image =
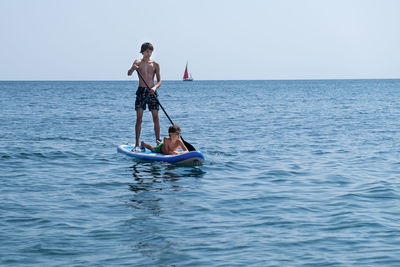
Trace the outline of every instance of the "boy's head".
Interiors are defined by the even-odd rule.
[[[168,130],[168,132],[170,136],[175,135],[179,136],[181,132],[181,130],[179,126],[174,124],[175,125],[170,126]]]
[[[145,51],[149,49],[149,50],[153,51],[154,49],[152,44],[148,42],[142,44],[140,53],[142,53],[142,55]]]

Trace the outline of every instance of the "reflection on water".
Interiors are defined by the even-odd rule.
[[[137,162],[129,168],[133,169],[132,175],[134,178],[134,183],[130,185],[130,190],[136,193],[142,191],[157,191],[162,190],[166,186],[169,190],[170,187],[179,188],[179,186],[172,184],[168,184],[168,182],[176,182],[183,178],[200,178],[206,173],[199,167],[188,167],[174,166],[174,165],[156,162],[146,163],[148,162]]]
[[[142,195],[138,194],[141,192],[155,192],[163,190],[171,190],[176,191],[180,190],[182,186],[176,183],[183,178],[201,178],[206,173],[199,167],[182,167],[156,162],[147,163],[145,162],[137,162],[129,168],[133,169],[132,175],[134,178],[134,183],[129,184],[129,188],[132,192],[136,193],[131,201],[135,203],[141,200]],[[157,199],[157,195],[155,194],[152,200]]]
[[[179,193],[184,190],[186,185],[193,184],[187,179],[202,178],[206,172],[199,167],[185,167],[156,162],[136,162],[130,167],[132,170],[133,181],[129,185],[129,190],[133,193],[128,205],[133,208],[132,216],[129,220],[130,229],[135,231],[133,243],[135,253],[140,253],[141,257],[151,258],[152,261],[161,259],[166,254],[175,253],[176,249],[175,243],[165,236],[165,229],[171,226],[167,219],[170,215],[168,209],[174,209],[178,206],[174,203],[179,202],[183,206]]]

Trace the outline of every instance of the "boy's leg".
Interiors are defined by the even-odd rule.
[[[136,139],[135,147],[136,149],[139,145],[139,141],[141,132],[141,127],[143,115],[144,110],[142,109],[138,109],[137,111],[137,115],[135,127],[135,135]]]
[[[154,152],[154,146],[153,146],[149,144],[144,143],[144,141],[141,142],[141,147],[144,147],[148,149],[153,152]]]
[[[157,144],[161,143],[160,132],[160,124],[159,120],[158,111],[157,109],[152,109],[151,111],[153,119],[154,126],[154,130]]]

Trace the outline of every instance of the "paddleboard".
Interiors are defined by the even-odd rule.
[[[200,165],[204,162],[205,158],[201,152],[197,151],[192,151],[185,153],[177,155],[167,155],[158,153],[154,153],[147,149],[144,151],[139,150],[135,151],[131,151],[135,146],[127,144],[127,145],[119,145],[117,151],[133,158],[144,161],[160,161],[165,162],[182,165]]]

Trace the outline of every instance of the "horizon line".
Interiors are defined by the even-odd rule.
[[[310,81],[333,80],[400,80],[400,76],[399,78],[315,78],[287,79],[219,79],[199,79],[191,81],[192,82],[201,81],[199,82],[206,81]],[[20,79],[16,80],[10,80],[0,80],[0,82],[138,82],[138,80],[128,80],[108,79],[110,80],[102,79],[80,79],[72,80],[56,79],[52,80],[44,79],[39,79],[29,80],[31,79],[24,80]],[[167,79],[161,81],[165,81],[180,82],[178,81],[185,82],[181,79],[177,80],[173,80]]]

